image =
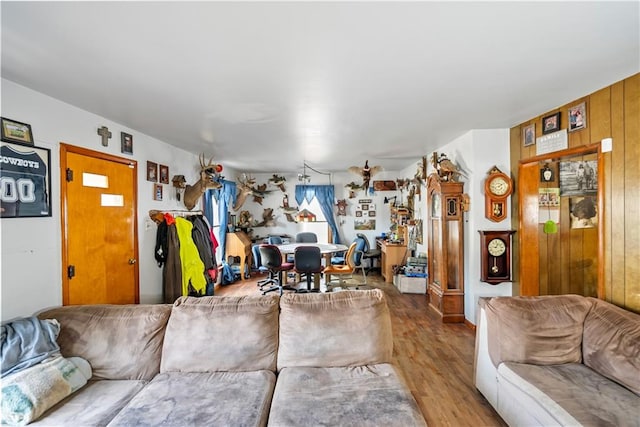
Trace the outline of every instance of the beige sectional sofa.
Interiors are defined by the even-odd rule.
[[[400,372],[391,362],[393,343],[390,316],[384,293],[378,289],[320,294],[286,294],[282,296],[180,298],[174,305],[96,306],[70,306],[53,309],[39,314],[40,319],[53,318],[62,324],[58,340],[63,357],[80,356],[91,364],[93,375],[88,384],[47,411],[31,425],[54,426],[304,426],[333,425],[370,426],[426,426],[425,421]]]
[[[640,426],[640,316],[598,299],[572,295],[561,296],[480,298],[476,332],[475,385],[510,426]]]

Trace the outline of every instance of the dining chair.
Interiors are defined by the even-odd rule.
[[[306,282],[307,286],[306,290],[299,290],[299,292],[319,292],[320,290],[312,287],[312,279],[315,274],[319,274],[323,272],[324,268],[322,264],[322,256],[320,248],[316,246],[302,246],[296,248],[294,254],[294,269],[298,274],[306,276]]]
[[[340,265],[341,264],[332,265],[325,267],[324,271],[327,287],[331,286],[332,284],[331,276],[338,276],[338,284],[343,285],[347,279],[353,278],[353,274],[358,269],[362,270],[364,284],[368,283],[362,260],[364,245],[364,240],[357,238],[349,247],[345,256],[345,263]]]
[[[316,233],[310,232],[301,232],[296,234],[296,243],[316,243],[318,242]]]
[[[283,284],[283,272],[293,270],[294,264],[282,261],[282,254],[276,245],[262,244],[259,247],[262,265],[268,269],[270,275],[270,279],[275,280],[275,285],[261,292],[264,296],[267,292],[278,291],[281,296],[284,290],[296,291],[296,288]]]

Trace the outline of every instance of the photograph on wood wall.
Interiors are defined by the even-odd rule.
[[[552,207],[559,208],[560,204],[560,188],[539,188],[539,206],[544,207]]]
[[[593,195],[597,194],[597,160],[590,160],[588,161],[564,161],[560,162],[560,196],[570,196]]]
[[[542,120],[542,130],[543,134],[553,133],[560,130],[560,112],[558,112],[545,117]]]
[[[587,196],[583,197],[572,197],[569,199],[569,203],[571,226],[572,229],[585,228],[595,228],[597,225],[597,207],[595,197],[591,196]]]
[[[535,124],[531,124],[523,128],[523,138],[524,146],[530,146],[535,144]]]
[[[569,127],[568,129],[570,132],[586,128],[586,105],[584,102],[573,107],[569,108],[568,112],[569,118]]]
[[[1,142],[0,155],[2,163],[0,170],[0,179],[2,190],[0,194],[0,214],[1,218],[36,217],[51,216],[50,192],[51,186],[50,165],[50,149],[7,142]]]

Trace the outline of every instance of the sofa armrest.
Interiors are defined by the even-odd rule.
[[[497,368],[493,363],[489,354],[488,331],[485,305],[491,298],[480,297],[478,302],[478,306],[476,324],[476,334],[474,364],[474,380],[476,388],[480,391],[494,408],[497,408],[498,385],[497,380]]]

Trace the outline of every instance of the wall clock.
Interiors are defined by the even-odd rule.
[[[511,281],[511,260],[510,256],[511,250],[511,235],[516,232],[512,230],[486,230],[488,231],[479,230],[481,238],[481,281],[492,284],[496,284]]]
[[[503,221],[507,215],[507,200],[513,191],[513,182],[510,177],[494,166],[489,172],[485,180],[485,216],[492,221],[497,222]]]

